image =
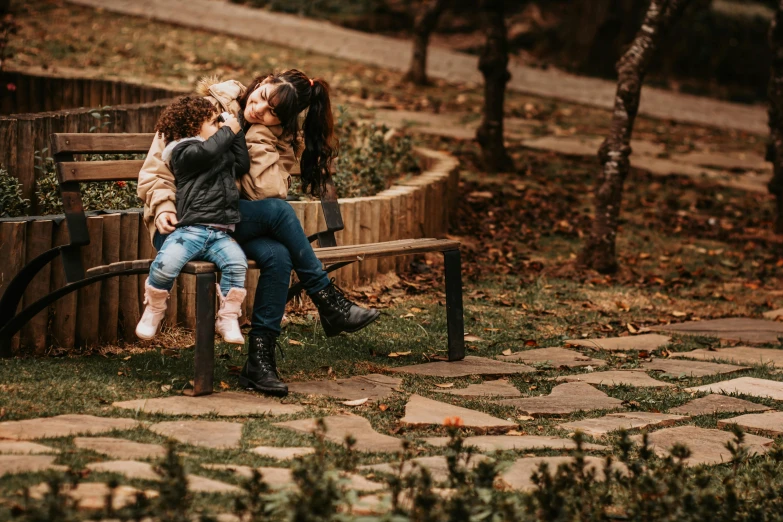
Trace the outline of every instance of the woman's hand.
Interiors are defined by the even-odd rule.
[[[229,115],[225,117],[223,124],[229,126],[234,133],[234,134],[238,134],[238,132],[242,129],[236,117],[232,115]]]
[[[173,212],[162,212],[156,219],[155,224],[158,231],[162,234],[170,234],[176,230],[176,225],[178,221],[176,214]]]

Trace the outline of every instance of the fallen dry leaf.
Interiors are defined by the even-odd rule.
[[[502,352],[502,355],[507,356],[508,356],[512,355],[512,351],[511,349],[507,349]]]
[[[409,314],[401,315],[400,318],[411,318],[416,316],[412,313],[407,313]]]
[[[359,406],[366,403],[369,399],[367,398],[363,398],[361,399],[346,401],[342,401],[341,404],[354,407]]]
[[[388,357],[394,358],[404,356],[410,355],[413,352],[409,351],[406,351],[408,352],[392,352],[388,354]]]
[[[518,416],[517,415],[517,420],[522,421],[529,421],[534,419],[532,416],[522,415]]]
[[[435,386],[441,388],[450,388],[454,386],[454,385],[453,381],[452,383],[444,383],[440,384],[436,383]]]
[[[166,392],[170,391],[172,386],[170,385],[162,385],[161,387],[161,391]]]
[[[638,329],[634,327],[631,323],[627,323],[627,328],[630,333],[634,334],[638,333]]]
[[[464,340],[470,342],[481,342],[484,340],[483,339],[477,336],[470,334],[464,336]]]
[[[410,308],[410,312],[414,313],[419,313],[423,312],[423,310],[419,308],[415,307],[411,307],[413,308]]]
[[[223,390],[227,390],[230,389],[230,385],[227,383],[223,381],[220,381],[219,387]]]
[[[379,404],[378,407],[379,410],[382,411],[382,412],[387,410],[388,409],[388,405],[386,404]]]
[[[677,317],[683,317],[687,315],[685,312],[679,311],[672,311],[671,314],[672,316]]]
[[[291,339],[289,339],[288,342],[289,345],[295,345],[299,346],[303,345],[303,343],[297,340]]]

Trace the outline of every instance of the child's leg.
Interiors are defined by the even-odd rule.
[[[208,236],[196,228],[184,227],[169,235],[161,247],[150,268],[149,276],[145,284],[145,310],[136,328],[136,335],[141,339],[153,339],[165,314],[170,290],[185,263],[195,257],[204,249],[204,245]]]
[[[244,253],[236,241],[226,233],[213,230],[213,239],[208,244],[205,253],[199,258],[215,263],[221,273],[221,279],[219,285],[220,305],[215,326],[216,332],[222,336],[225,342],[240,344],[244,344],[244,339],[239,328],[238,318],[241,314],[241,306],[246,296],[244,286],[247,268],[247,261]]]

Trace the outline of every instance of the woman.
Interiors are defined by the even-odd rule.
[[[331,282],[316,256],[291,206],[285,201],[290,185],[290,172],[299,163],[303,189],[317,195],[321,191],[334,155],[334,129],[328,83],[319,79],[311,79],[296,69],[257,78],[246,88],[237,81],[218,82],[213,79],[203,79],[197,90],[220,109],[237,116],[245,132],[251,164],[249,172],[236,180],[243,197],[239,205],[241,219],[233,235],[250,259],[254,260],[260,269],[260,277],[255,296],[247,360],[240,375],[240,385],[280,397],[287,394],[287,386],[280,380],[276,365],[275,348],[286,303],[291,269],[295,270],[307,293],[315,303],[327,337],[360,330],[378,318],[379,311],[356,306]],[[158,250],[168,234],[177,228],[174,175],[160,157],[165,145],[157,135],[139,174],[138,195],[145,202],[143,219]],[[301,114],[305,114],[301,130],[304,146],[299,142]]]

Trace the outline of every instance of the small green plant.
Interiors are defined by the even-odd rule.
[[[0,167],[0,218],[5,217],[14,217],[23,216],[27,214],[29,208],[30,200],[22,197],[22,186],[18,179],[10,175],[4,168]]]

